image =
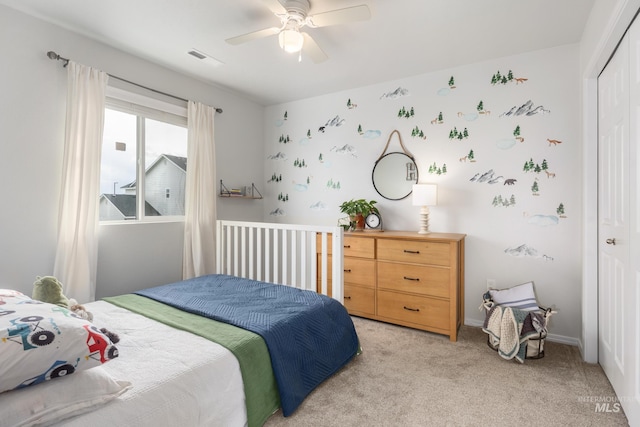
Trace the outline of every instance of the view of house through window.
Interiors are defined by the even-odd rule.
[[[183,125],[148,117],[143,110],[130,112],[106,107],[102,150],[99,216],[100,221],[141,220],[162,216],[184,216],[187,157],[187,137],[186,118]],[[144,169],[138,169],[136,165],[144,165]]]

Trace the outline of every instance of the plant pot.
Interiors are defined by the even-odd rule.
[[[355,225],[354,230],[357,231],[363,231],[365,227],[365,217],[361,214],[356,214],[353,218],[352,216],[352,221]]]

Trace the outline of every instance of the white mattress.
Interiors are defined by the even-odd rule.
[[[101,366],[114,378],[131,382],[134,387],[121,396],[89,413],[65,420],[58,425],[67,427],[160,426],[245,426],[247,422],[243,383],[238,361],[232,353],[222,346],[190,333],[173,328],[103,301],[97,301],[84,305],[94,316],[93,322],[98,328],[105,327],[119,335],[120,340],[116,345],[119,351],[119,357]]]

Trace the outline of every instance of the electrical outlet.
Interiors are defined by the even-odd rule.
[[[496,280],[494,279],[486,279],[486,282],[487,290],[491,289],[495,289],[496,287]]]

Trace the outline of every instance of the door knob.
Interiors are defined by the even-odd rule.
[[[606,243],[611,245],[615,245],[616,243],[616,242],[615,238],[608,238],[607,240],[606,238]]]

